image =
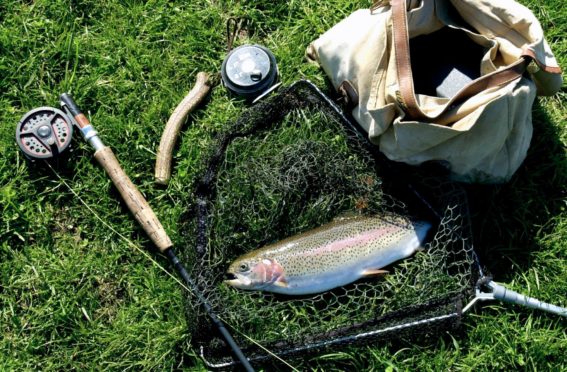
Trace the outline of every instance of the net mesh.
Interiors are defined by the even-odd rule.
[[[216,314],[230,327],[237,342],[250,360],[267,360],[271,357],[251,339],[278,355],[298,354],[345,344],[364,343],[396,337],[421,337],[454,327],[459,323],[461,303],[474,296],[473,287],[479,277],[472,245],[465,193],[459,186],[436,174],[435,168],[417,169],[394,165],[382,158],[339,110],[312,83],[300,81],[250,109],[217,138],[204,165],[203,175],[195,188],[195,250],[184,254],[195,262],[193,276]],[[387,276],[363,280],[320,294],[297,297],[238,290],[223,284],[224,275],[230,263],[244,253],[273,242],[319,226],[344,213],[417,218],[433,222],[435,232],[423,251],[392,265]],[[193,342],[202,347],[204,357],[210,364],[228,366],[232,361],[229,350],[203,312],[196,298],[189,298],[187,304],[193,330]]]

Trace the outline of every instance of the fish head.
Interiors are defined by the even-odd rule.
[[[248,290],[260,290],[274,283],[281,283],[284,278],[284,269],[274,259],[258,257],[248,258],[244,257],[237,260],[231,264],[227,272],[229,279],[224,282],[236,288]]]

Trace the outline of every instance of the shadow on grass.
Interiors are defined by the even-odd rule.
[[[88,225],[87,234],[100,234],[99,223],[87,222],[99,219],[101,224],[105,222],[124,234],[119,222],[131,219],[136,236],[146,236],[143,228],[136,223],[121,195],[112,184],[107,194],[96,192],[96,188],[108,184],[108,176],[101,169],[90,175],[87,181],[75,181],[84,176],[85,170],[81,169],[87,162],[100,169],[91,151],[76,147],[66,151],[57,157],[49,160],[29,160],[20,154],[20,161],[25,163],[24,167],[8,169],[12,174],[5,178],[12,179],[10,186],[17,193],[12,203],[4,208],[4,215],[0,216],[0,220],[5,219],[10,221],[10,229],[0,232],[0,237],[8,248],[7,254],[22,250],[34,242],[38,242],[50,245],[54,245],[54,235],[58,232],[73,233],[80,225]],[[114,207],[117,201],[120,205],[120,212],[112,216],[112,220],[106,215],[93,216],[90,210],[81,203],[73,192],[77,193],[87,205],[100,210],[106,204],[104,200],[96,200],[100,196],[108,200],[109,207]],[[138,243],[141,248],[164,262],[168,261],[159,255],[159,251],[148,238]],[[8,154],[9,162],[16,163],[16,151]],[[73,212],[72,219],[66,212],[69,208],[80,212]],[[113,234],[106,225],[101,228],[108,234]],[[68,231],[65,221],[74,226]],[[3,256],[0,250],[0,259],[5,259],[9,256]],[[67,187],[73,187],[73,191]]]
[[[498,281],[508,281],[518,270],[525,271],[531,267],[532,254],[542,249],[537,240],[538,235],[550,233],[554,227],[553,218],[563,213],[565,200],[567,175],[567,160],[564,147],[560,139],[560,126],[553,123],[552,119],[537,101],[533,113],[534,132],[531,145],[524,163],[510,182],[504,185],[490,186],[470,185],[468,189],[472,218],[475,247],[482,263]]]
[[[54,198],[65,204],[69,201],[68,197],[58,191],[47,192],[47,190],[54,190],[54,183],[57,179],[51,170],[43,160],[37,161],[29,161],[16,147],[5,153],[5,161],[6,167],[0,168],[4,173],[0,183],[0,189],[3,194],[1,199],[2,205],[0,220],[3,227],[0,231],[0,241],[7,250],[0,250],[0,260],[5,260],[15,252],[23,249],[34,242],[51,242],[52,223],[47,221],[48,212],[44,209]],[[67,155],[49,162],[51,166],[66,177],[71,173]]]

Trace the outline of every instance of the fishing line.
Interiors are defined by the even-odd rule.
[[[144,250],[139,247],[125,236],[115,229],[98,215],[81,197],[55,170],[47,161],[46,163],[47,165],[69,190],[94,216],[98,220],[109,229],[127,243],[131,247],[136,249],[152,262],[157,267],[173,279],[181,286],[187,290],[187,291],[192,292],[189,288],[174,275],[168,271],[156,261]]]
[[[135,249],[148,259],[151,263],[157,267],[176,282],[183,288],[194,295],[198,297],[196,293],[156,261],[152,256],[114,228],[100,217],[95,210],[90,207],[83,199],[58,173],[47,161],[44,161],[54,174],[80,202],[84,206],[91,212],[94,217],[131,247]],[[299,370],[289,363],[256,341],[233,326],[222,317],[217,315],[217,318],[229,326],[235,331],[265,351],[270,355],[295,371]]]
[[[299,370],[269,350],[253,339],[239,330],[233,327],[233,331],[234,330],[241,335],[247,339],[251,342],[265,351],[270,355],[276,358],[283,363],[289,367],[293,370],[299,372]]]

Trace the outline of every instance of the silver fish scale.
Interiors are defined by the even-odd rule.
[[[268,246],[258,252],[262,257],[274,259],[283,266],[288,277],[315,274],[342,267],[347,268],[364,259],[376,256],[377,251],[387,249],[414,233],[407,220],[387,222],[377,217],[355,217],[335,221],[316,229]],[[326,247],[335,242],[359,236],[363,233],[382,228],[392,228],[393,230],[373,237],[363,244],[352,245],[339,250],[330,250]]]

